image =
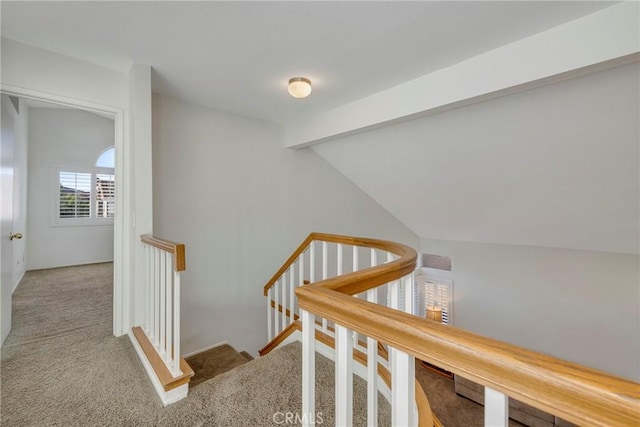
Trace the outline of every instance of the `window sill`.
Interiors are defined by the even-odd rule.
[[[89,227],[100,226],[113,226],[114,222],[113,218],[106,219],[102,220],[90,218],[88,219],[61,219],[51,222],[50,225],[52,227],[84,227],[91,226]]]

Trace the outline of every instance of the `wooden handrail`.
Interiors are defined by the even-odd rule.
[[[276,282],[289,267],[293,264],[300,254],[302,254],[309,245],[313,240],[313,233],[311,233],[298,247],[273,276],[267,283],[263,288],[263,292],[264,296],[267,296],[269,289],[274,286]]]
[[[307,248],[311,242],[318,241],[359,246],[387,251],[395,254],[401,257],[392,262],[350,273],[334,278],[316,282],[314,284],[332,289],[342,293],[354,295],[404,276],[415,269],[417,254],[414,249],[404,245],[388,241],[366,238],[320,233],[313,232],[305,239],[267,283],[262,290],[266,297],[269,290],[276,282]],[[396,275],[405,272],[399,276]]]
[[[181,243],[177,243],[167,240],[155,237],[146,233],[145,235],[141,235],[141,240],[142,242],[151,246],[173,254],[174,256],[174,271],[184,271],[186,268],[185,245]]]
[[[407,353],[519,400],[580,425],[605,426],[637,426],[640,418],[640,384],[572,363],[468,332],[451,326],[446,326],[403,312],[367,302],[316,284],[296,288],[300,307]]]

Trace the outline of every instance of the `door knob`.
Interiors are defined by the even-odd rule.
[[[23,237],[21,233],[12,233],[14,232],[10,233],[10,240],[18,239],[22,239],[22,237]]]

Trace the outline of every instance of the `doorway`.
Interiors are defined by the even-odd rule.
[[[9,332],[11,325],[11,295],[14,287],[15,275],[20,275],[18,269],[14,267],[14,249],[21,240],[22,233],[14,233],[14,207],[21,205],[21,194],[16,194],[14,187],[14,172],[16,161],[21,162],[15,152],[17,138],[19,143],[24,136],[21,131],[21,117],[19,113],[19,99],[2,94],[1,101],[1,114],[0,118],[1,126],[0,151],[0,280],[0,343],[4,342]],[[13,198],[18,198],[17,202]]]
[[[114,263],[113,314],[113,333],[117,336],[127,333],[129,300],[123,296],[128,295],[128,290],[124,290],[123,257],[126,248],[123,221],[123,192],[125,185],[121,168],[124,148],[123,127],[124,115],[122,110],[114,108],[90,104],[85,102],[23,89],[18,91],[2,92],[3,99],[9,99],[9,95],[20,98],[26,104],[31,103],[40,107],[46,104],[60,110],[79,111],[83,114],[98,115],[111,121],[112,137],[111,147],[115,154],[113,167],[110,171],[94,164],[94,169],[90,175],[83,175],[79,170],[71,171],[79,174],[75,178],[85,178],[91,175],[89,187],[93,190],[93,184],[100,183],[100,189],[96,188],[93,195],[83,189],[82,184],[66,185],[61,182],[69,179],[68,168],[57,166],[53,172],[50,166],[46,172],[50,177],[49,193],[54,193],[58,188],[58,204],[46,210],[49,217],[47,223],[51,224],[57,220],[63,222],[70,217],[68,206],[64,210],[60,206],[69,191],[73,191],[76,195],[67,199],[73,203],[75,219],[82,221],[93,221],[104,220],[111,221],[112,230],[108,246],[110,257]],[[3,341],[10,327],[11,295],[15,285],[9,277],[13,275],[12,268],[17,262],[29,263],[29,259],[13,259],[12,250],[3,250],[0,254],[3,258],[0,267],[3,279],[0,306],[0,317]],[[11,246],[10,242],[4,228],[14,231],[13,218],[3,200],[2,211],[2,246]],[[3,143],[3,171],[11,170],[10,150],[5,148]],[[12,198],[15,194],[14,185],[10,185],[3,180],[3,199],[9,194]],[[105,147],[95,154],[94,162],[99,162],[109,147]],[[85,206],[88,200],[89,216],[87,219]],[[3,124],[6,108],[3,103]],[[79,162],[68,162],[76,167]],[[95,263],[106,259],[95,259]],[[28,231],[20,233],[27,236]],[[3,125],[3,141],[5,130]],[[69,229],[77,227],[70,225]],[[94,217],[90,218],[93,211]]]

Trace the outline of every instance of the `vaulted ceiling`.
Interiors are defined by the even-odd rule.
[[[528,245],[629,253],[638,253],[640,227],[640,66],[636,63],[551,85],[313,146],[316,151],[422,238]]]
[[[308,1],[294,2],[147,2],[23,2],[1,1],[2,37],[125,71],[133,61],[153,66],[153,91],[206,106],[279,123],[292,122],[355,100],[612,5],[612,2],[571,1],[465,2],[434,1],[340,2]],[[313,80],[313,95],[305,100],[292,99],[286,92],[287,79],[300,74]]]
[[[443,2],[22,2],[1,1],[2,37],[124,71],[135,61],[153,66],[153,91],[204,106],[286,125],[286,146],[316,143],[312,148],[422,238],[507,243],[629,253],[639,253],[640,191],[640,88],[638,3],[575,1]],[[314,83],[313,95],[303,100],[292,99],[286,92],[287,79],[299,75],[308,76]]]

